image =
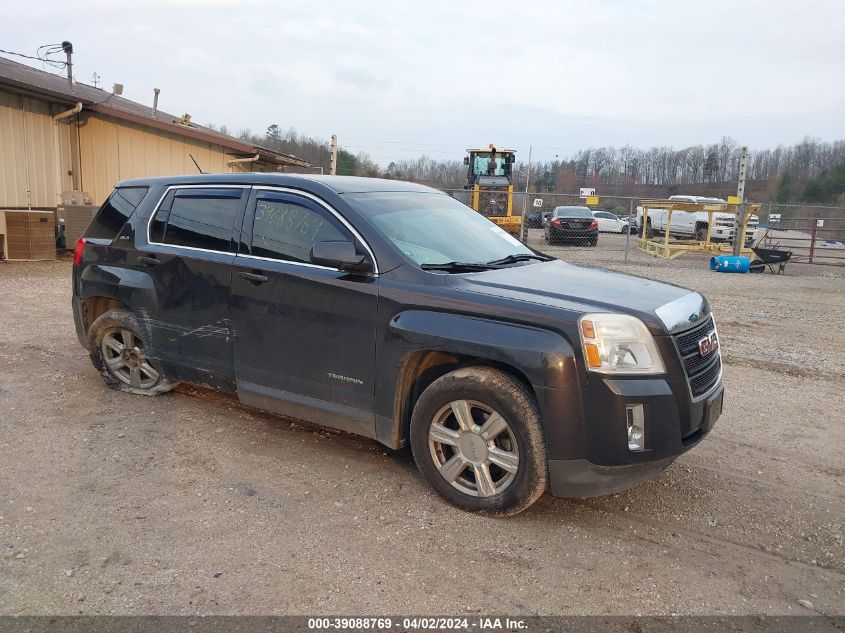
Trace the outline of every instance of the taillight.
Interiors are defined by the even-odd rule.
[[[596,228],[598,227],[597,220],[594,219],[591,221],[590,228]]]
[[[559,219],[557,218],[556,218],[551,221],[551,223],[552,225],[558,228],[562,227],[561,226],[561,223]]]
[[[75,266],[80,264],[82,259],[83,254],[86,242],[85,238],[82,237],[77,240],[74,250],[73,259],[73,265]]]

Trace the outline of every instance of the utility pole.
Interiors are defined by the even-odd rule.
[[[337,135],[333,134],[331,137],[331,148],[330,171],[330,175],[336,175],[337,165]]]
[[[745,211],[744,191],[745,189],[747,163],[748,147],[743,145],[741,149],[737,193],[740,202],[735,221],[734,231],[733,252],[734,257],[740,255],[741,249],[745,241],[744,221]]]
[[[529,189],[531,170],[532,152],[533,146],[529,145],[529,153],[526,180],[525,191],[523,199],[522,212],[521,237],[521,241],[526,244],[528,239],[528,230],[526,224],[527,203],[529,194]]]

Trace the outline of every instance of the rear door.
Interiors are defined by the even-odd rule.
[[[137,266],[149,274],[154,284],[158,304],[142,308],[139,320],[152,349],[151,355],[164,362],[175,377],[220,388],[231,388],[233,379],[233,347],[229,298],[232,265],[248,188],[240,186],[184,186],[169,188],[151,216],[147,228],[147,244],[136,252]]]
[[[373,260],[362,241],[341,218],[321,201],[306,194],[285,190],[256,187],[247,206],[240,249],[234,262],[231,286],[231,303],[235,334],[235,360],[239,398],[246,404],[372,437],[374,433],[373,407],[378,280],[376,274],[352,274],[324,266],[312,265],[308,258],[314,242],[344,240],[355,242],[360,253]]]

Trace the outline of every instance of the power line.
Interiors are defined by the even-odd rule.
[[[37,50],[35,56],[25,54],[6,50],[0,49],[0,53],[11,55],[42,62],[52,66],[58,69],[64,69],[67,65],[66,61],[51,59],[48,56],[63,50],[61,44],[50,44],[40,46]]]

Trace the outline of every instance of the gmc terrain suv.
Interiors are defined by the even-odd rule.
[[[119,183],[74,249],[73,310],[78,337],[109,387],[136,394],[161,395],[181,380],[236,394],[244,404],[373,438],[394,450],[409,444],[421,472],[436,492],[463,509],[491,514],[515,514],[529,507],[549,487],[557,496],[595,496],[625,489],[660,471],[709,432],[722,410],[721,362],[715,324],[706,299],[693,291],[632,276],[571,265],[531,250],[479,214],[437,190],[408,183],[377,179],[244,173],[136,180]]]

